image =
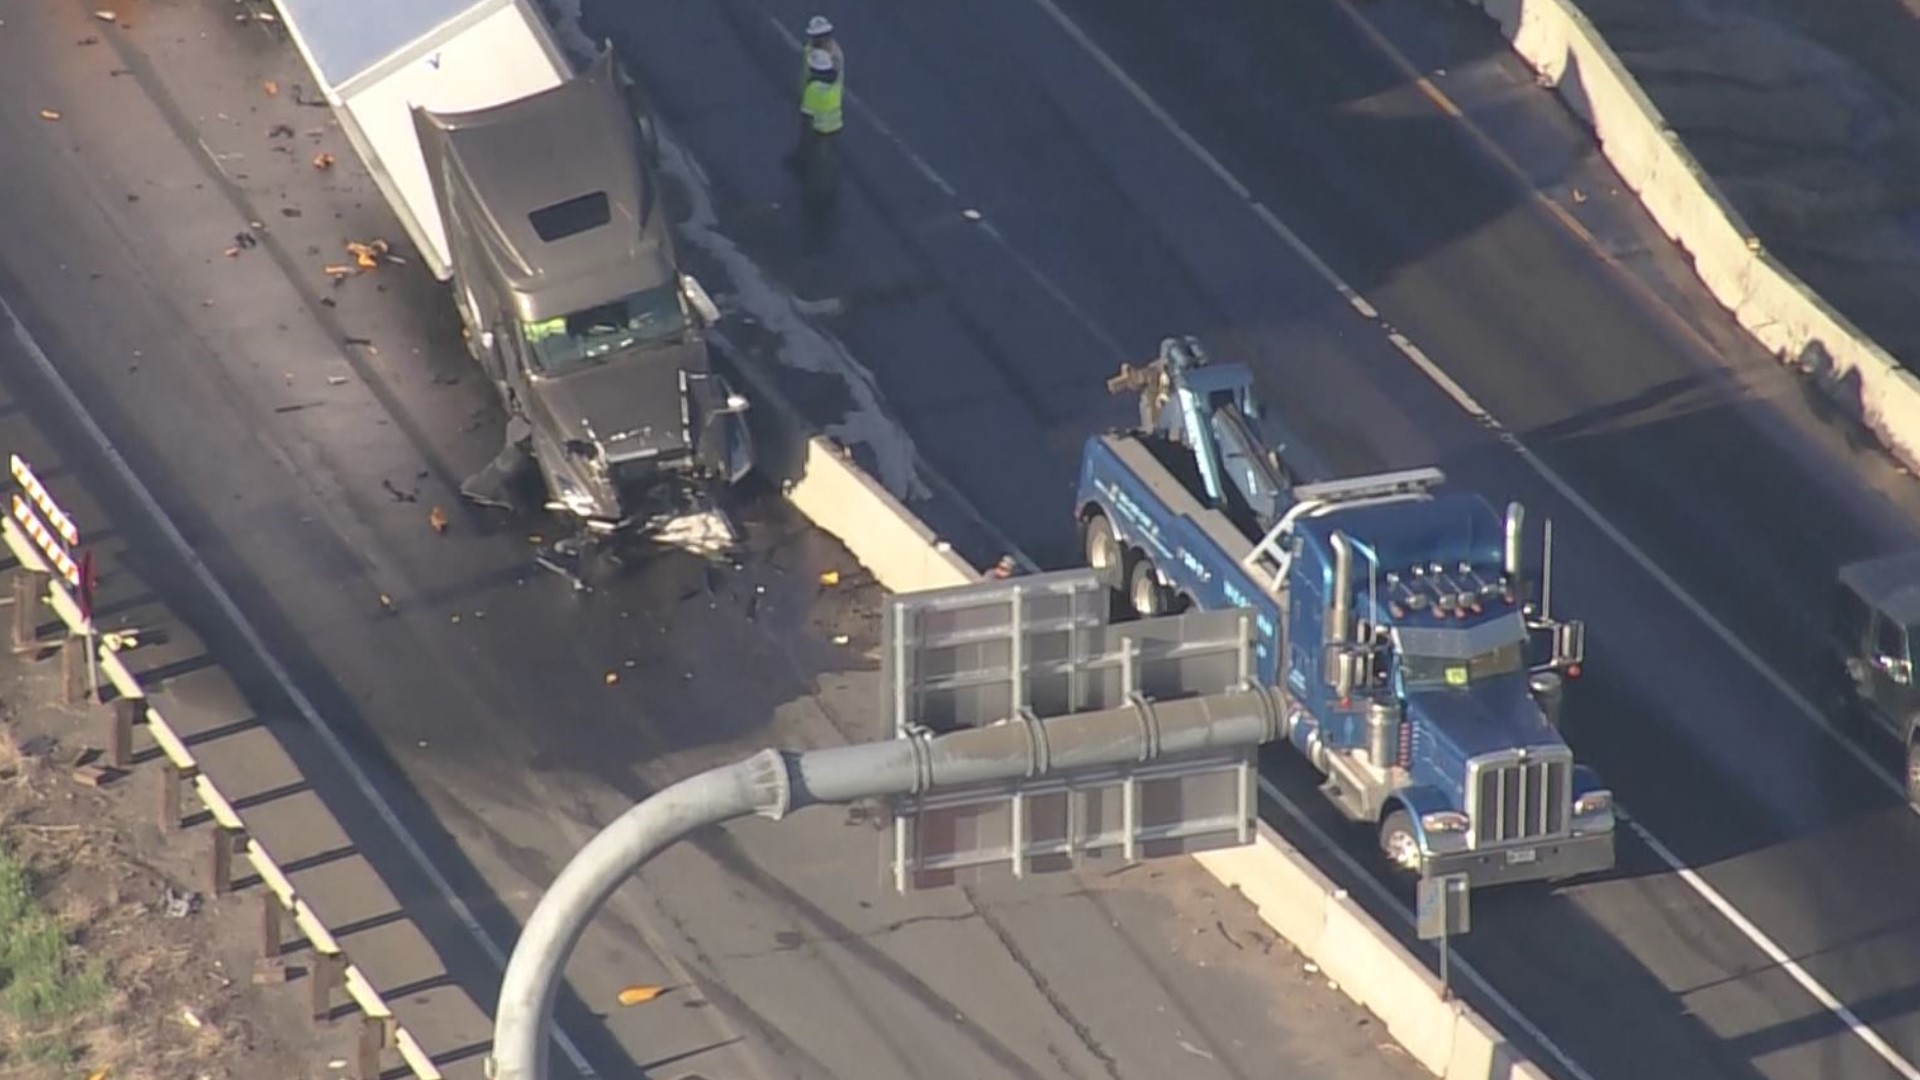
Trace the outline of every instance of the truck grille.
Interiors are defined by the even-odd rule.
[[[1470,814],[1475,846],[1508,844],[1554,836],[1565,831],[1569,814],[1571,760],[1569,756],[1535,753],[1523,760],[1515,753],[1478,758],[1470,763]]]

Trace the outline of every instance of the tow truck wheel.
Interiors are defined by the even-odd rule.
[[[1134,612],[1143,618],[1153,618],[1165,615],[1169,606],[1166,589],[1158,582],[1151,559],[1141,556],[1134,560],[1128,579],[1127,595]]]
[[[1111,525],[1104,515],[1096,512],[1089,517],[1083,527],[1084,548],[1088,566],[1096,572],[1105,584],[1117,591],[1123,587],[1122,572],[1123,552]]]
[[[1920,740],[1910,736],[1907,747],[1904,775],[1904,785],[1908,802],[1916,806],[1920,806]]]
[[[1383,821],[1380,832],[1380,845],[1383,853],[1396,869],[1416,873],[1420,865],[1419,846],[1412,827],[1410,815],[1405,810],[1396,810]]]

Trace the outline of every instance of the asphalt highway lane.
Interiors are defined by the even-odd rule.
[[[403,263],[331,283],[346,241],[396,236],[394,223],[323,110],[302,105],[304,73],[293,51],[210,4],[142,7],[109,26],[80,3],[9,11],[0,30],[0,98],[25,105],[0,115],[0,294],[316,707],[450,883],[440,894],[338,777],[315,777],[354,835],[483,1004],[491,1002],[488,966],[562,862],[598,827],[665,782],[766,746],[815,747],[884,733],[870,660],[877,624],[872,587],[818,588],[818,571],[845,567],[843,554],[770,504],[749,518],[755,547],[739,567],[712,572],[669,557],[588,598],[530,565],[528,536],[545,524],[471,510],[453,489],[497,448],[499,419],[458,343],[445,291]],[[1252,916],[1191,865],[900,897],[885,892],[880,834],[865,815],[819,812],[710,832],[665,854],[607,907],[575,954],[562,1026],[601,1075],[862,1077],[1261,1076],[1278,1061],[1293,1075],[1381,1079],[1412,1076],[1406,1060],[1378,1052],[1364,1016],[1311,976],[1260,951]],[[51,382],[9,324],[0,336],[0,380],[40,426],[58,428],[75,461],[88,455]],[[297,743],[297,707],[259,674],[260,713]],[[77,480],[139,530],[137,500],[101,472]],[[617,989],[640,982],[674,988],[657,1006],[611,1009]],[[477,913],[477,931],[459,925],[454,896]],[[445,536],[427,525],[434,505],[451,516]],[[164,538],[142,534],[164,570]],[[327,172],[309,164],[320,150],[336,156]]]
[[[1878,775],[1801,711],[1781,685],[1804,695],[1833,569],[1847,559],[1912,543],[1916,497],[1903,480],[1810,405],[1776,362],[1743,342],[1566,118],[1477,16],[1409,4],[1368,5],[1387,35],[1456,96],[1464,113],[1521,167],[1519,177],[1429,99],[1331,2],[1065,3],[1064,11],[1247,189],[1240,199],[1037,4],[845,5],[833,13],[848,51],[852,95],[841,218],[830,250],[791,258],[783,269],[808,295],[845,301],[831,328],[861,359],[925,457],[1043,565],[1076,559],[1066,508],[1079,440],[1132,407],[1103,398],[1099,380],[1170,333],[1198,333],[1219,355],[1251,361],[1286,426],[1338,471],[1434,463],[1498,500],[1514,495],[1557,522],[1556,606],[1589,619],[1592,661],[1567,721],[1574,746],[1606,775],[1638,821],[1901,1053],[1920,1054],[1920,1033],[1899,995],[1920,973],[1911,854],[1920,834],[1884,784],[1886,748]],[[1628,835],[1619,875],[1546,894],[1534,889],[1480,899],[1467,956],[1592,1076],[1873,1076],[1889,1067],[1654,853]],[[589,3],[588,29],[625,47],[721,192],[722,218],[749,243],[777,249],[792,227],[776,153],[786,136],[792,28],[810,12],[803,4],[733,2],[673,11],[671,35],[649,12]],[[1741,644],[1731,647],[1631,555],[1425,377],[1263,221],[1253,202],[1275,213],[1534,452]],[[1320,810],[1299,768],[1275,764],[1295,798],[1357,852],[1367,845]],[[1591,246],[1554,219],[1536,192],[1584,224]],[[976,209],[994,232],[969,227],[961,210]]]

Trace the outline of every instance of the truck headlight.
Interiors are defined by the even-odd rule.
[[[1422,814],[1420,819],[1423,829],[1429,833],[1445,833],[1464,832],[1469,828],[1470,820],[1466,814],[1455,811],[1437,811]]]
[[[1613,804],[1613,797],[1610,790],[1600,789],[1583,793],[1574,800],[1572,811],[1575,816],[1587,816],[1611,811]]]

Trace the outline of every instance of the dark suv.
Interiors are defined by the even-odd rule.
[[[1829,704],[1848,719],[1873,720],[1899,739],[1905,751],[1902,781],[1910,802],[1920,805],[1920,741],[1916,740],[1916,723],[1920,721],[1920,689],[1915,688],[1912,642],[1920,633],[1920,551],[1856,562],[1842,568],[1830,624],[1828,673],[1833,681]]]

